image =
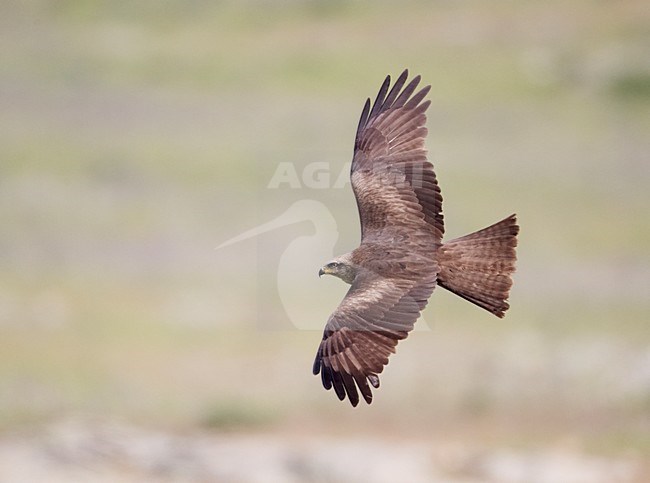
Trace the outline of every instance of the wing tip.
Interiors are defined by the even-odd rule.
[[[369,374],[367,377],[368,380],[372,386],[376,389],[380,387],[380,382],[379,377],[375,374]]]
[[[318,356],[314,364],[313,372],[316,376],[320,371],[322,385],[327,390],[334,389],[338,399],[343,402],[347,397],[352,407],[357,407],[361,399],[359,396],[359,392],[369,406],[373,400],[373,392],[368,386],[367,381],[375,389],[379,388],[379,379],[377,375],[373,373],[364,376],[345,373],[339,373],[321,362]]]

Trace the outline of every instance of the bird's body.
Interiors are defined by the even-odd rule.
[[[339,399],[348,398],[354,407],[359,403],[359,390],[368,404],[373,400],[370,386],[379,387],[379,375],[399,341],[408,335],[436,286],[441,286],[501,317],[508,308],[507,298],[512,282],[510,277],[514,270],[517,227],[514,215],[485,229],[443,244],[444,225],[441,196],[432,164],[427,160],[424,140],[427,133],[425,112],[431,101],[422,102],[429,90],[429,85],[414,94],[420,78],[416,77],[405,87],[408,72],[404,70],[389,93],[390,77],[386,78],[372,107],[368,98],[364,107],[357,131],[351,177],[361,223],[361,243],[358,248],[329,262],[318,273],[335,275],[352,285],[346,296],[327,322],[313,368],[314,374],[320,374],[325,389],[334,388]]]

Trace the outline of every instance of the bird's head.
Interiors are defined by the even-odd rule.
[[[352,284],[356,275],[357,271],[348,254],[334,259],[323,266],[319,271],[319,277],[325,274],[335,276],[349,284]]]

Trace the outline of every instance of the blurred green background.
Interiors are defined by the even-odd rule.
[[[650,9],[645,1],[453,2],[200,1],[130,2],[8,0],[0,5],[0,438],[72,418],[99,418],[174,432],[240,435],[274,435],[279,438],[317,437],[458,443],[491,451],[557,448],[636,464],[626,475],[643,481],[650,471],[641,461],[650,454],[650,195]],[[432,85],[428,146],[442,190],[448,237],[460,236],[517,212],[521,227],[518,269],[507,318],[500,321],[449,293],[437,290],[425,313],[426,324],[397,347],[372,406],[355,408],[340,402],[311,375],[311,365],[321,332],[292,327],[277,293],[277,259],[291,240],[314,232],[307,222],[215,251],[218,244],[282,214],[295,200],[317,199],[334,215],[338,228],[337,254],[354,248],[359,240],[357,212],[350,189],[266,188],[279,162],[290,162],[299,174],[311,162],[327,162],[335,176],[350,161],[354,131],[365,97],[374,96],[386,73],[396,76],[406,67]],[[323,260],[317,256],[289,282],[305,292],[303,311],[310,327],[321,327],[347,289],[339,281],[315,279]]]

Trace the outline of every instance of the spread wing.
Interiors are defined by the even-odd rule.
[[[431,102],[422,102],[430,87],[426,87],[414,94],[421,77],[416,77],[405,87],[408,72],[404,70],[389,93],[390,77],[386,78],[372,107],[369,99],[365,104],[358,127],[351,173],[352,186],[357,200],[362,230],[362,244],[352,254],[356,265],[362,268],[343,301],[329,319],[313,367],[314,374],[320,374],[325,388],[334,390],[341,401],[347,396],[354,407],[359,403],[359,391],[368,404],[372,401],[371,387],[378,388],[380,374],[399,341],[408,335],[435,287],[438,269],[433,254],[443,235],[442,198],[431,163],[427,162],[424,140],[427,133],[425,112]]]
[[[369,405],[373,399],[371,387],[379,388],[379,375],[387,363],[389,355],[394,352],[398,341],[406,337],[425,306],[436,284],[436,271],[430,275],[414,281],[403,278],[387,279],[370,273],[357,278],[336,311],[329,318],[313,367],[314,376],[320,373],[324,387],[329,390],[333,387],[340,401],[347,396],[353,407],[359,403],[359,391]]]
[[[355,142],[355,151],[351,169],[352,186],[357,200],[362,230],[362,242],[390,236],[403,230],[406,225],[419,230],[432,231],[436,241],[440,241],[444,232],[444,224],[442,212],[442,198],[432,164],[427,160],[424,142],[427,133],[425,112],[431,101],[422,102],[431,87],[425,87],[413,95],[420,81],[420,76],[415,77],[404,87],[409,72],[405,70],[399,77],[389,92],[390,76],[387,76],[371,108],[370,99],[366,101],[358,126]]]

